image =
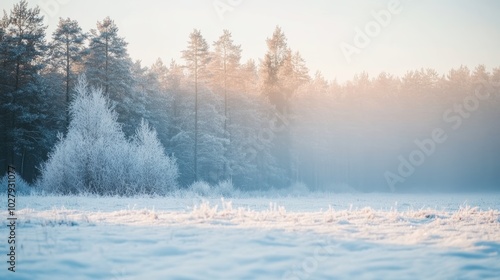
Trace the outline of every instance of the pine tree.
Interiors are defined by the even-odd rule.
[[[119,91],[118,87],[119,85],[120,72],[126,73],[131,65],[127,65],[128,61],[127,44],[123,38],[118,36],[118,28],[112,19],[108,17],[101,22],[97,22],[97,29],[92,29],[90,34],[89,55],[87,62],[87,76],[90,83],[102,86],[105,94],[109,94],[110,92]],[[121,79],[126,79],[129,75],[123,75]]]
[[[182,52],[182,56],[186,62],[186,66],[191,76],[191,78],[194,84],[194,93],[195,97],[194,108],[194,153],[193,157],[194,169],[194,176],[195,180],[198,180],[198,108],[199,107],[198,100],[198,95],[199,83],[207,82],[208,73],[206,69],[210,59],[208,45],[206,41],[202,36],[200,31],[195,29],[190,35],[187,49]]]
[[[10,145],[9,142],[10,140],[7,132],[12,121],[11,118],[13,117],[10,111],[7,107],[7,104],[10,104],[12,97],[12,93],[9,93],[12,89],[8,83],[9,73],[7,65],[8,61],[7,50],[9,49],[6,47],[5,40],[6,32],[5,28],[7,24],[3,19],[0,22],[0,91],[0,119],[3,121],[0,121],[0,130],[6,132],[0,134],[0,150],[3,155],[10,158],[9,160],[12,161],[13,152],[11,155]],[[6,170],[7,166],[5,165],[8,163],[3,163],[0,167]]]
[[[292,98],[293,98],[299,88],[310,80],[309,71],[305,64],[305,60],[301,56],[299,52],[292,53],[291,49],[288,49],[285,56],[282,67],[280,67],[278,74],[278,79],[283,96],[284,100],[284,107],[285,105],[284,113],[288,112],[288,107]]]
[[[260,69],[261,87],[261,92],[268,98],[272,105],[276,106],[279,112],[283,113],[286,108],[286,100],[283,91],[283,84],[279,73],[283,71],[282,69],[285,64],[290,58],[290,51],[287,45],[287,39],[281,28],[277,26],[271,38],[266,39],[268,50],[261,63]]]
[[[143,97],[144,106],[141,114],[144,119],[147,119],[151,126],[155,128],[158,133],[158,137],[164,146],[169,145],[169,136],[168,132],[171,121],[170,114],[172,110],[172,95],[167,92],[167,79],[168,69],[159,58],[149,69],[146,67],[141,67],[139,62],[134,63],[132,70],[134,81],[134,95]]]
[[[0,129],[4,134],[2,142],[2,153],[8,156],[9,163],[18,164],[21,175],[29,178],[33,175],[36,158],[40,157],[39,153],[44,135],[43,133],[47,112],[43,101],[45,97],[42,88],[42,81],[39,73],[45,66],[43,59],[46,50],[45,37],[46,28],[43,24],[43,18],[40,14],[40,8],[28,8],[28,2],[23,0],[14,6],[10,13],[5,12],[0,24],[1,28],[0,51],[0,62],[2,66],[0,71],[1,103],[1,113],[2,121],[0,125]],[[28,176],[27,167],[31,168]]]
[[[284,172],[276,172],[267,176],[268,178],[275,177],[276,174],[284,174],[269,184],[281,185],[288,184],[287,180],[290,176],[290,133],[289,128],[285,125],[283,120],[290,120],[289,109],[289,98],[294,90],[293,86],[294,68],[291,51],[288,47],[286,37],[280,27],[276,27],[272,37],[267,39],[267,45],[268,49],[266,54],[260,65],[261,93],[266,96],[270,104],[274,108],[270,108],[268,114],[272,116],[279,116],[277,121],[279,126],[284,128],[275,133],[272,142],[272,151],[277,164]]]
[[[164,92],[167,90],[168,86],[168,78],[169,70],[167,66],[166,66],[161,58],[158,58],[153,64],[150,68],[149,73],[152,77],[152,78],[156,80],[160,89]]]
[[[178,90],[181,86],[182,83],[184,79],[183,67],[174,60],[172,59],[168,67],[167,80],[167,87],[172,90]]]
[[[448,82],[447,83],[447,89],[450,95],[452,95],[462,99],[470,93],[471,85],[471,75],[470,71],[467,67],[462,65],[457,69],[451,69],[446,77]]]
[[[53,40],[50,45],[50,53],[49,55],[52,65],[57,69],[55,70],[64,74],[65,86],[66,110],[68,113],[66,119],[66,127],[69,123],[69,112],[68,108],[70,101],[70,89],[76,73],[74,73],[75,68],[75,64],[83,61],[83,56],[85,49],[84,42],[85,44],[86,35],[82,31],[77,21],[72,20],[68,18],[63,20],[61,17],[57,28],[54,32],[52,38]]]
[[[224,30],[223,33],[213,45],[214,46],[214,50],[212,54],[211,69],[213,76],[214,85],[216,89],[222,89],[224,98],[224,115],[225,119],[224,124],[224,130],[227,135],[227,125],[229,117],[228,112],[228,90],[234,88],[239,76],[238,72],[240,65],[241,53],[241,49],[240,45],[234,45],[231,34],[228,30]]]
[[[170,101],[165,109],[169,119],[168,126],[168,144],[172,152],[178,160],[179,170],[181,175],[178,182],[183,185],[191,184],[194,180],[194,166],[193,162],[194,154],[194,133],[193,110],[194,98],[191,87],[187,86],[189,81],[183,71],[183,66],[178,64],[175,60],[171,60],[168,68],[166,80],[166,94]]]
[[[8,22],[3,19],[0,19],[0,66],[1,64],[0,71],[0,88],[1,92],[3,92],[7,91],[8,87],[7,81],[8,77],[8,69],[7,64],[8,60],[8,56],[7,52],[8,50],[7,46],[5,42],[6,38],[6,29]]]
[[[490,74],[487,71],[485,66],[483,65],[478,65],[474,70],[474,71],[472,74],[472,83],[476,86],[482,82],[488,82],[490,78]]]
[[[86,60],[86,72],[89,83],[95,86],[102,86],[104,93],[115,103],[117,111],[119,115],[119,122],[123,124],[125,133],[129,136],[134,133],[134,128],[140,123],[141,117],[140,113],[144,105],[140,94],[136,96],[133,90],[134,83],[131,70],[133,64],[127,52],[127,44],[123,38],[118,35],[119,30],[114,21],[107,17],[101,22],[97,22],[97,29],[92,29],[90,33],[89,55]]]
[[[38,70],[42,69],[44,65],[35,62],[39,62],[42,58],[46,49],[45,40],[45,32],[46,28],[43,24],[43,18],[40,14],[40,8],[28,8],[27,1],[23,0],[14,6],[9,15],[5,12],[2,21],[2,25],[5,32],[2,42],[2,53],[6,54],[6,66],[10,66],[9,74],[13,79],[10,85],[13,90],[17,91],[25,84],[34,80]]]
[[[172,103],[171,106],[170,117],[171,121],[169,131],[169,140],[180,132],[179,117],[180,106],[182,97],[184,93],[181,87],[184,87],[185,79],[182,66],[178,64],[172,59],[168,68],[165,85],[166,91],[170,97]]]
[[[294,52],[291,58],[291,63],[293,68],[292,81],[291,90],[292,88],[292,94],[296,94],[294,93],[303,85],[307,84],[311,79],[309,75],[309,69],[307,68],[305,60],[304,60],[299,51],[295,51],[297,52]]]
[[[248,94],[258,94],[258,81],[259,77],[258,72],[258,67],[253,59],[250,59],[240,67],[241,81],[235,88],[239,91]]]
[[[224,137],[228,139],[231,144],[231,136],[228,130],[228,122],[230,122],[228,95],[228,91],[234,92],[236,88],[237,82],[241,80],[240,75],[240,69],[241,49],[240,45],[234,45],[231,34],[228,30],[224,30],[222,34],[217,41],[213,43],[214,49],[211,56],[210,68],[212,75],[212,88],[219,91],[219,89],[223,92],[224,106]],[[227,164],[224,164],[224,177],[228,178],[229,177]]]

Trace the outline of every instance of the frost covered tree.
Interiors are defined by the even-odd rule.
[[[136,193],[151,193],[164,194],[168,191],[171,191],[176,186],[178,177],[178,169],[175,158],[166,156],[163,146],[158,139],[156,131],[150,127],[146,121],[142,120],[140,125],[136,132],[132,142],[132,159],[134,163],[132,167],[131,180],[136,180],[132,185],[137,186]]]
[[[103,96],[101,91],[97,90],[89,91],[86,82],[82,79],[76,87],[76,95],[70,106],[71,119],[67,135],[65,136],[60,135],[60,139],[51,153],[47,162],[43,166],[41,185],[47,190],[64,194],[87,192],[100,194],[109,193],[113,190],[117,193],[122,193],[123,184],[122,180],[127,181],[128,172],[132,167],[127,157],[130,153],[125,137],[117,120],[117,114],[112,109],[110,102]]]
[[[42,169],[41,184],[46,190],[61,194],[92,193],[106,195],[112,194],[125,195],[140,193],[153,193],[164,194],[175,187],[178,174],[175,160],[166,156],[163,148],[156,137],[156,133],[144,121],[137,131],[133,141],[128,142],[117,120],[118,116],[108,99],[104,97],[102,91],[95,89],[89,90],[85,80],[81,79],[76,88],[76,96],[70,107],[71,120],[67,136],[61,136]]]

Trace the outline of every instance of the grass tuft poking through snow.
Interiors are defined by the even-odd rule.
[[[268,208],[234,206],[233,201],[222,198],[218,200],[208,200],[194,201],[183,210],[159,210],[144,208],[137,210],[137,205],[129,205],[121,210],[94,211],[83,209],[68,209],[64,206],[54,207],[49,210],[38,210],[27,208],[18,211],[19,223],[48,226],[65,225],[69,226],[105,224],[117,224],[143,226],[170,226],[174,225],[207,226],[230,226],[239,228],[276,229],[297,232],[314,232],[344,239],[359,239],[386,243],[403,244],[417,244],[422,243],[441,246],[473,247],[476,242],[483,241],[500,242],[500,210],[484,210],[467,205],[462,205],[454,211],[431,208],[409,209],[401,211],[396,208],[387,210],[377,210],[372,207],[355,207],[351,204],[348,209],[334,209],[330,204],[326,211],[287,211],[286,207],[276,202],[269,202]],[[5,216],[3,222],[5,227]]]

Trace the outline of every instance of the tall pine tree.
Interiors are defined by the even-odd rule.
[[[43,18],[40,14],[40,8],[29,8],[26,0],[14,5],[9,14],[5,12],[0,24],[2,31],[0,43],[0,61],[2,65],[0,86],[1,112],[2,121],[0,125],[0,129],[3,133],[2,146],[2,154],[8,155],[8,162],[20,166],[19,170],[22,176],[29,180],[33,178],[35,171],[35,162],[41,157],[38,145],[42,142],[44,136],[43,132],[46,115],[45,105],[42,87],[42,83],[39,73],[46,66],[43,62],[44,54],[46,50],[45,35],[46,28],[43,24]]]
[[[283,72],[283,68],[288,60],[291,59],[290,51],[287,45],[287,39],[281,28],[277,26],[271,38],[268,38],[266,42],[268,49],[261,63],[260,69],[261,87],[261,92],[269,99],[270,103],[276,107],[279,112],[283,113],[286,108],[286,99],[283,90],[283,84],[281,72]]]
[[[199,132],[198,125],[198,108],[199,106],[198,101],[199,87],[200,83],[206,83],[208,75],[207,66],[210,60],[208,45],[206,41],[202,36],[200,31],[195,29],[190,35],[187,49],[182,52],[182,56],[186,62],[186,67],[188,70],[194,86],[194,93],[195,97],[194,106],[194,153],[193,158],[194,170],[194,176],[195,180],[198,180],[198,136]]]
[[[240,45],[234,45],[231,34],[228,30],[224,30],[222,34],[217,41],[213,43],[214,49],[211,58],[210,68],[212,75],[212,88],[217,91],[222,90],[224,102],[223,109],[224,107],[224,135],[229,141],[229,145],[231,145],[231,137],[230,132],[228,129],[228,124],[230,121],[229,105],[228,96],[228,91],[234,93],[237,83],[240,79],[240,69],[241,49]],[[224,177],[226,178],[230,177],[230,171],[227,162],[224,166]]]
[[[89,55],[86,60],[86,72],[88,80],[91,85],[103,87],[104,94],[108,96],[115,103],[117,111],[119,115],[119,122],[123,124],[125,133],[130,136],[134,133],[134,128],[138,126],[141,120],[140,111],[143,106],[140,95],[135,95],[133,89],[134,83],[131,71],[132,63],[127,51],[127,44],[123,38],[118,35],[119,30],[115,22],[108,17],[102,21],[97,23],[97,29],[92,29],[90,33]]]
[[[69,111],[68,107],[70,102],[70,88],[74,85],[75,75],[75,64],[82,62],[85,49],[84,43],[85,45],[86,34],[83,33],[77,21],[68,18],[66,19],[61,18],[58,25],[52,36],[53,40],[50,45],[50,51],[49,55],[51,63],[56,69],[56,71],[64,75],[65,90],[66,108],[67,113],[66,118],[66,128],[69,123]]]
[[[212,52],[211,67],[213,85],[216,90],[220,89],[223,91],[224,103],[224,114],[225,118],[224,125],[224,130],[227,134],[227,125],[229,117],[228,110],[228,90],[234,89],[239,76],[239,71],[241,55],[241,49],[240,45],[234,45],[231,34],[228,30],[224,30],[223,33],[213,45],[215,50]]]

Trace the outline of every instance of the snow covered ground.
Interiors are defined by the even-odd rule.
[[[500,279],[500,194],[444,194],[440,195],[376,194],[312,194],[300,197],[282,197],[274,196],[207,199],[193,196],[120,198],[110,197],[25,196],[17,198],[17,260],[15,273],[8,272],[5,253],[0,279],[437,279]],[[6,236],[7,212],[1,211],[2,236]],[[7,238],[0,244],[1,252],[7,252]]]

